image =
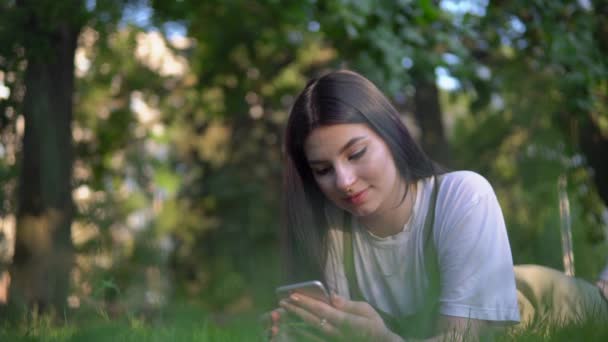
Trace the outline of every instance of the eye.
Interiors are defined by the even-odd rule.
[[[365,147],[363,148],[349,156],[349,160],[357,160],[359,159],[365,154],[367,147]]]
[[[324,167],[326,168],[322,168],[314,169],[312,170],[314,174],[318,176],[322,176],[328,174],[331,170],[331,168],[329,167]]]

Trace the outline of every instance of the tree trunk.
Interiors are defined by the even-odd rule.
[[[28,16],[27,27],[20,28],[26,35],[26,50],[28,62],[25,77],[26,92],[23,101],[23,112],[25,119],[25,126],[19,184],[15,255],[12,269],[13,277],[11,300],[16,303],[26,303],[30,310],[39,311],[55,310],[63,314],[69,287],[69,277],[73,260],[73,252],[71,240],[71,226],[74,208],[71,193],[71,182],[73,158],[73,150],[71,138],[72,98],[74,83],[74,56],[79,29],[65,21],[51,27],[42,27],[49,22],[36,16],[45,14],[33,10],[34,4],[23,5]],[[36,48],[32,42],[42,42],[44,57]]]
[[[415,116],[421,131],[421,144],[426,153],[434,160],[440,164],[446,167],[450,165],[449,152],[448,144],[445,136],[441,110],[439,100],[439,94],[438,89],[434,81],[423,79],[416,82],[414,99],[415,107]]]
[[[605,152],[608,151],[608,132],[602,131],[598,123],[589,115],[586,120],[580,126],[579,136],[581,147],[589,165],[594,171],[594,178],[598,193],[603,201],[605,206],[608,206],[608,159]],[[604,58],[608,57],[608,2],[604,1],[595,1],[593,4],[596,14],[596,23],[593,35],[598,44],[599,49]],[[604,93],[599,99],[605,103],[608,99],[608,96]],[[606,113],[598,113],[602,116]]]
[[[579,136],[581,149],[587,161],[587,163],[593,170],[593,176],[597,189],[599,195],[605,205],[608,205],[608,158],[606,158],[606,151],[608,151],[608,137],[602,133],[599,126],[595,123],[593,119],[589,118],[581,123],[578,134]]]

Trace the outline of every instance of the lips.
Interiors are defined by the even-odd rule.
[[[346,198],[346,201],[354,205],[359,205],[365,201],[368,190],[369,189],[365,189],[353,195]]]

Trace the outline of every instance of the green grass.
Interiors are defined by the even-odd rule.
[[[103,341],[119,342],[170,341],[265,341],[257,313],[223,316],[206,314],[204,309],[191,305],[179,305],[155,314],[153,319],[144,319],[128,314],[116,319],[109,319],[107,315],[95,313],[72,314],[71,318],[55,319],[48,316],[38,317],[28,317],[0,326],[0,341],[84,341],[88,342]],[[558,328],[554,326],[540,323],[529,329],[517,329],[496,333],[496,341],[608,341],[608,324],[604,321],[588,320],[580,323]]]
[[[566,341],[608,341],[608,322],[597,320],[592,320],[560,327],[549,327],[547,326],[524,330],[520,329],[500,335],[497,339],[499,341]]]
[[[89,342],[98,341],[135,341],[139,342],[146,341],[238,341],[263,340],[242,328],[237,329],[223,328],[214,326],[202,320],[199,326],[134,326],[129,324],[112,322],[102,322],[79,327],[69,325],[51,328],[47,327],[13,331],[6,329],[0,334],[0,340],[5,341],[85,341]]]
[[[88,342],[105,341],[117,342],[128,341],[138,342],[151,341],[264,341],[263,332],[258,322],[257,314],[246,314],[221,317],[207,315],[203,309],[188,305],[174,307],[161,313],[155,314],[154,318],[145,320],[134,315],[126,315],[117,319],[109,319],[107,315],[86,313],[82,315],[72,315],[71,319],[58,320],[49,316],[37,317],[28,317],[12,323],[5,323],[0,328],[0,341],[84,341]]]

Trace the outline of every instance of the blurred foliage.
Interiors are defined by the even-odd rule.
[[[494,184],[507,221],[515,263],[538,263],[561,269],[557,178],[564,175],[568,178],[577,273],[589,279],[596,275],[608,255],[605,245],[605,209],[577,136],[577,122],[593,118],[607,133],[606,82],[606,51],[596,33],[608,27],[597,2],[589,10],[572,1],[496,1],[423,1],[319,0],[280,2],[275,0],[245,1],[92,1],[76,54],[76,78],[73,131],[76,154],[73,184],[78,213],[72,231],[78,254],[73,293],[84,301],[87,297],[112,302],[119,299],[143,311],[160,306],[175,295],[202,301],[208,309],[235,312],[273,305],[273,287],[277,285],[282,129],[295,95],[309,78],[345,65],[370,77],[399,104],[409,103],[418,80],[435,81],[440,73],[453,76],[458,85],[442,94],[443,113],[456,167],[478,171]],[[0,217],[14,213],[14,195],[22,129],[19,125],[25,55],[13,37],[8,16],[0,13],[0,83],[11,92],[7,99],[0,98]],[[4,2],[0,8],[11,8],[11,1]]]
[[[581,150],[581,135],[589,134],[580,127],[591,121],[603,130],[604,141],[608,135],[608,131],[601,123],[608,118],[605,95],[598,96],[606,84],[608,52],[604,47],[606,37],[596,34],[606,29],[605,8],[601,1],[595,3],[547,2],[492,2],[487,8],[487,13],[474,24],[476,34],[472,38],[473,54],[479,64],[477,81],[463,83],[470,97],[474,115],[459,121],[454,141],[464,168],[471,164],[494,181],[510,229],[514,258],[517,263],[540,263],[562,269],[560,248],[546,248],[560,244],[557,178],[567,176],[571,207],[577,275],[593,279],[604,265],[606,258],[605,232],[606,226],[606,209],[597,192],[598,179],[603,177],[592,170],[588,161],[598,157]],[[601,170],[596,163],[593,167]]]

